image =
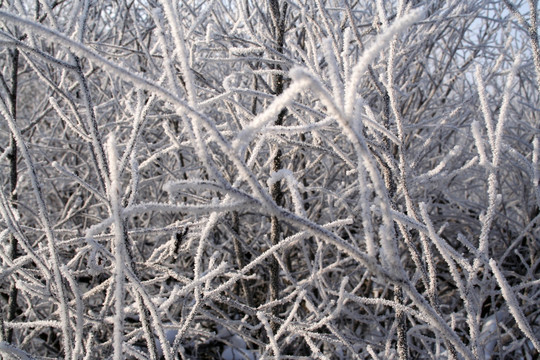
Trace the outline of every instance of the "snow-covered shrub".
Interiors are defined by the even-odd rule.
[[[539,124],[540,57],[536,24],[537,1],[442,1],[254,0],[16,1],[0,2],[0,115],[1,160],[0,223],[0,355],[6,358],[220,359],[307,358],[338,359],[457,359],[536,358],[540,349],[539,296],[540,143]]]

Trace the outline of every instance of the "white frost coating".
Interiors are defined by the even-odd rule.
[[[132,206],[134,202],[136,197],[140,179],[139,176],[139,168],[138,166],[139,164],[137,160],[136,153],[136,143],[134,146],[134,150],[135,150],[131,155],[130,159],[131,171],[131,191],[127,206]]]
[[[438,175],[445,168],[449,161],[460,155],[463,145],[460,143],[457,144],[444,156],[442,160],[440,160],[436,167],[424,174],[418,176],[416,180],[421,182],[427,179],[432,178]]]
[[[196,94],[194,82],[193,73],[189,65],[189,55],[186,47],[182,25],[179,22],[179,15],[174,10],[173,3],[169,0],[162,0],[161,2],[168,22],[171,27],[174,42],[181,66],[183,76],[188,95],[188,102],[191,107],[195,106],[196,102]]]
[[[374,360],[379,360],[379,358],[377,354],[370,345],[367,345],[367,348],[366,348],[368,352]]]
[[[388,28],[389,22],[388,24],[388,19],[387,19],[383,1],[381,0],[377,0],[376,2],[379,20],[382,24],[384,29]]]
[[[151,164],[159,158],[162,157],[168,153],[177,150],[177,148],[176,144],[174,144],[170,146],[160,150],[160,151],[153,153],[153,155],[148,158],[139,165],[139,169],[141,169],[141,170],[145,168]]]
[[[489,202],[486,214],[481,220],[482,222],[482,226],[481,233],[479,237],[479,244],[478,248],[481,253],[485,256],[489,256],[489,235],[491,228],[495,215],[496,210],[497,192],[497,175],[492,165],[490,171],[488,178],[488,198]],[[476,269],[480,266],[480,262],[476,260],[475,264]]]
[[[113,336],[114,360],[120,360],[124,359],[123,352],[124,308],[124,268],[126,259],[123,229],[123,218],[120,195],[120,189],[118,169],[118,157],[116,147],[116,141],[113,134],[107,139],[107,154],[109,162],[110,178],[111,182],[108,190],[108,194],[111,205],[112,215],[114,222],[114,247],[115,265],[114,269],[115,275],[115,285],[114,294],[115,304],[114,327]]]
[[[481,72],[481,68],[478,64],[475,74],[476,84],[478,88],[478,93],[481,105],[482,111],[486,125],[489,142],[492,148],[494,147],[495,141],[494,129],[491,114],[487,100],[485,87]]]
[[[332,125],[336,121],[332,118],[327,118],[327,119],[314,123],[309,123],[305,125],[293,126],[269,126],[265,128],[265,134],[284,134],[293,135],[297,134],[306,133],[323,129]]]
[[[181,92],[179,81],[173,66],[174,61],[171,56],[172,50],[170,50],[168,44],[167,40],[165,36],[165,30],[162,21],[163,17],[159,8],[155,8],[151,13],[157,28],[157,37],[156,46],[160,47],[163,54],[163,72],[166,76],[165,78],[169,84],[169,86],[174,92],[176,96],[181,97],[182,91]]]
[[[403,31],[415,22],[419,20],[425,15],[422,9],[416,9],[398,19],[376,39],[369,49],[367,49],[359,60],[357,64],[353,69],[350,81],[347,84],[345,91],[347,95],[345,99],[345,113],[348,117],[352,116],[356,97],[356,90],[361,81],[361,77],[368,66],[393,37]]]
[[[226,262],[222,262],[214,269],[206,273],[202,276],[192,281],[188,284],[181,288],[177,287],[172,291],[170,296],[166,300],[161,303],[159,307],[163,309],[166,309],[171,306],[181,297],[185,296],[189,293],[194,289],[219,276],[222,276],[230,265]]]
[[[253,55],[261,56],[260,55],[266,50],[262,47],[258,46],[255,46],[251,47],[244,47],[246,48],[240,47],[235,47],[229,48],[229,53],[234,56]]]
[[[424,203],[420,203],[420,211],[429,233],[430,237],[443,257],[449,268],[450,273],[459,291],[459,294],[462,299],[467,310],[467,322],[469,326],[469,330],[473,347],[477,347],[479,330],[477,311],[473,303],[468,295],[469,293],[457,267],[455,263],[457,263],[465,269],[471,270],[465,259],[459,254],[443,239],[436,233],[427,211],[427,205]],[[435,259],[431,258],[427,259],[428,264],[433,264]],[[430,256],[433,254],[426,251],[426,256]],[[432,284],[435,284],[434,279]],[[430,271],[431,274],[435,273]]]
[[[448,69],[434,74],[422,68],[424,51],[432,46],[435,55],[449,46],[471,43],[466,33],[462,40],[456,22],[477,14],[486,25],[493,21],[469,3],[441,11],[429,6],[429,19],[393,37],[372,62],[374,74],[363,71],[350,117],[345,115],[344,102],[335,95],[336,85],[351,84],[352,70],[364,51],[377,41],[378,31],[368,32],[372,23],[380,32],[414,6],[399,0],[390,8],[384,1],[374,0],[372,12],[362,12],[361,5],[315,0],[307,7],[293,0],[285,19],[289,27],[283,57],[272,52],[272,27],[264,23],[256,1],[233,0],[231,10],[223,1],[213,1],[212,15],[196,26],[209,2],[171,0],[173,11],[188,36],[184,38],[191,61],[199,72],[196,90],[205,101],[188,107],[182,83],[177,94],[169,84],[172,73],[180,85],[180,70],[168,71],[164,64],[181,65],[167,18],[161,13],[165,41],[159,40],[158,21],[152,21],[150,8],[122,10],[112,20],[121,22],[124,14],[134,25],[121,41],[109,40],[123,47],[109,47],[92,30],[102,31],[90,17],[84,45],[70,30],[62,33],[46,29],[70,14],[40,1],[48,18],[42,27],[29,10],[19,18],[0,12],[0,21],[28,35],[20,41],[6,33],[3,40],[8,48],[20,48],[24,63],[32,66],[27,81],[41,80],[40,90],[53,95],[62,114],[57,115],[45,96],[42,115],[60,120],[60,127],[42,128],[39,115],[33,122],[43,138],[37,139],[25,121],[16,123],[30,152],[52,222],[42,223],[35,209],[19,206],[21,217],[16,220],[8,186],[0,194],[0,212],[5,230],[0,236],[0,276],[12,277],[21,294],[32,302],[54,300],[43,322],[34,322],[30,312],[6,326],[37,336],[45,324],[62,338],[62,310],[67,309],[67,333],[73,349],[70,359],[81,357],[81,340],[87,357],[112,357],[115,316],[115,219],[112,208],[106,141],[100,142],[99,157],[108,168],[96,166],[93,137],[72,133],[85,127],[89,104],[72,97],[78,85],[70,62],[70,49],[83,56],[81,81],[89,75],[95,88],[96,134],[116,136],[119,155],[116,167],[120,217],[145,258],[132,269],[126,247],[122,356],[156,359],[155,343],[159,340],[170,359],[198,346],[220,344],[223,358],[273,358],[274,353],[255,312],[262,311],[268,322],[277,321],[270,313],[273,303],[264,302],[264,267],[276,254],[293,255],[289,264],[280,259],[280,278],[283,282],[279,328],[273,335],[280,349],[302,343],[314,357],[368,358],[367,343],[375,348],[374,357],[395,358],[395,326],[384,327],[393,313],[404,312],[419,330],[407,332],[412,354],[451,358],[455,346],[457,358],[478,359],[503,354],[519,358],[535,348],[526,336],[502,325],[493,335],[494,322],[488,316],[499,309],[488,308],[486,317],[479,314],[485,290],[500,290],[486,255],[477,250],[480,229],[493,236],[487,218],[495,224],[504,207],[528,215],[510,223],[511,244],[498,262],[515,253],[523,256],[524,266],[532,265],[520,245],[539,222],[532,203],[522,203],[523,195],[538,193],[539,143],[528,144],[534,135],[534,99],[526,96],[532,62],[525,62],[512,88],[500,149],[495,139],[497,120],[510,64],[511,41],[497,61],[501,70],[482,68],[493,126],[488,135],[471,69],[461,67],[463,61],[493,62],[502,49],[486,40],[470,51],[477,58],[430,57],[428,69]],[[294,79],[310,81],[288,106],[286,126],[275,126],[271,120],[259,130],[240,155],[232,146],[233,139],[276,99],[265,80],[277,73],[284,75],[285,87],[290,84],[289,69],[299,62],[310,72],[300,70]],[[272,200],[267,185],[272,145],[282,148],[288,171],[271,175],[271,182],[281,179],[287,206],[281,207]],[[528,274],[506,278],[534,332],[533,316],[526,311],[540,282]],[[287,224],[284,243],[260,258],[271,215]],[[48,256],[45,235],[51,227],[59,260],[67,307],[62,308],[53,276],[54,259]],[[194,280],[193,256],[211,212],[219,212],[216,231],[212,231],[202,252],[203,259],[198,280]],[[278,60],[271,62],[249,55],[220,63],[232,46],[261,46]],[[32,166],[23,164],[16,192],[36,205],[30,185]],[[457,290],[449,296],[464,306],[437,309],[441,279]],[[455,102],[439,102],[446,73],[453,77],[453,99],[471,99],[456,107]],[[406,292],[403,304],[383,302],[383,287],[396,285]],[[356,308],[376,309],[372,316],[336,321],[334,314],[345,314]],[[420,201],[434,201],[433,224],[421,224]],[[392,127],[377,113],[370,118],[365,106],[369,100],[379,113],[388,111],[385,88],[390,98]],[[484,174],[498,171],[496,179],[514,169],[497,191],[490,176],[489,204]],[[77,295],[69,288],[72,277],[79,282],[84,313],[81,335]],[[324,57],[323,40],[326,35],[333,37],[325,50],[335,57],[340,74],[331,79],[332,64]],[[395,252],[404,276],[393,271],[385,245],[400,244]],[[110,336],[103,345],[91,321],[103,318]],[[464,140],[471,157],[447,156],[456,141]],[[369,332],[359,341],[346,333],[348,320]],[[148,127],[138,115],[148,96],[160,99],[150,106]],[[493,339],[515,335],[516,345],[499,349]],[[300,215],[302,192],[309,191],[309,218]],[[20,242],[19,257],[11,260],[8,235]],[[353,226],[323,226],[326,222],[345,217],[353,218]],[[496,169],[488,164],[496,147],[502,152]],[[460,192],[444,191],[449,179],[456,179]],[[168,204],[162,185],[173,180],[166,189],[178,196]],[[210,22],[209,30],[212,44],[204,45],[204,27]],[[212,333],[221,327],[232,331],[225,339]],[[234,240],[251,254],[242,261]],[[346,291],[371,298],[371,302],[356,301]],[[230,73],[230,91],[224,92],[220,83]],[[165,148],[164,157],[138,165]],[[473,141],[484,147],[482,165]],[[343,288],[338,285],[347,274],[353,280]],[[444,29],[458,35],[439,40]],[[469,125],[478,118],[476,140]],[[459,298],[461,292],[471,301],[473,310]],[[165,331],[173,326],[177,344]],[[503,309],[505,323],[512,320],[509,310]],[[319,324],[326,325],[330,333],[316,331]],[[278,61],[286,71],[269,69]],[[504,32],[504,26],[497,22],[491,29]],[[255,342],[248,350],[240,338]],[[226,200],[210,204],[212,195]],[[490,236],[495,251],[500,239]],[[4,163],[11,150],[1,150]],[[488,204],[496,216],[488,217]],[[386,14],[389,24],[379,24]],[[470,265],[477,259],[482,269]],[[136,299],[138,308],[128,306]]]
[[[516,296],[500,270],[495,260],[490,258],[489,264],[501,289],[502,294],[509,308],[510,312],[516,321],[517,324],[520,329],[531,341],[537,351],[540,351],[540,342],[534,333],[521,309],[520,305]]]
[[[512,85],[518,68],[520,64],[521,60],[519,54],[515,60],[509,75],[508,75],[499,112],[499,116],[497,122],[495,130],[495,141],[492,146],[493,156],[493,166],[497,167],[499,163],[500,151],[501,150],[504,127],[507,120],[507,113],[511,96]]]
[[[84,319],[83,318],[84,306],[83,304],[79,286],[71,274],[67,266],[62,265],[61,270],[65,278],[67,278],[70,288],[75,297],[76,309],[75,336],[75,346],[73,350],[72,357],[73,360],[79,360],[82,356],[83,348],[83,344],[82,340],[83,332]]]
[[[257,312],[257,317],[261,322],[265,328],[268,337],[270,342],[270,347],[271,347],[274,354],[275,359],[278,360],[280,359],[280,354],[279,347],[276,341],[274,334],[266,316],[264,312],[260,311]]]
[[[297,312],[301,302],[304,300],[306,294],[306,290],[302,289],[298,294],[296,298],[296,300],[292,308],[284,322],[281,325],[275,335],[275,339],[277,340],[279,339],[286,333],[290,326],[292,321],[294,320],[297,314]]]
[[[333,97],[330,93],[324,86],[320,80],[313,74],[306,69],[301,67],[296,67],[291,70],[290,74],[293,79],[297,81],[303,80],[309,82],[309,89],[317,95],[319,96],[319,98],[323,105],[327,107],[327,111],[330,116],[334,116],[342,121],[346,121],[342,111],[340,107],[335,102]]]
[[[339,107],[343,107],[343,99],[344,93],[343,82],[340,76],[339,66],[335,55],[333,51],[332,41],[329,37],[323,41],[322,47],[325,58],[328,64],[328,68],[329,76],[333,91],[334,98]]]
[[[222,84],[223,88],[228,92],[232,90],[233,88],[232,84],[231,84],[236,75],[237,74],[233,73],[229,75],[228,75],[223,79]]]
[[[540,170],[539,166],[540,152],[540,141],[536,135],[533,141],[533,146],[532,177],[533,187],[535,190],[537,205],[540,209]]]
[[[490,112],[487,104],[485,88],[481,76],[480,67],[477,67],[476,76],[478,91],[481,102],[491,147],[492,153],[492,161],[489,168],[488,185],[488,198],[489,202],[486,214],[482,222],[482,226],[481,233],[479,237],[479,250],[485,257],[489,256],[489,233],[495,217],[497,202],[497,168],[499,164],[500,151],[502,146],[502,137],[507,115],[506,115],[509,104],[511,87],[520,62],[519,55],[515,61],[506,82],[503,98],[497,123],[495,130],[493,127]],[[480,267],[480,263],[477,259],[475,262],[475,268]]]
[[[213,23],[209,23],[207,26],[206,30],[205,41],[207,45],[209,45],[211,44],[215,34],[215,27]]]
[[[400,260],[398,256],[398,252],[393,223],[390,211],[391,207],[386,189],[382,180],[381,175],[370,154],[362,134],[355,132],[350,120],[352,116],[346,116],[336,105],[332,97],[317,78],[302,68],[296,68],[290,73],[293,78],[307,79],[310,83],[310,90],[317,94],[323,105],[327,107],[328,113],[336,117],[344,133],[352,143],[359,159],[356,167],[358,171],[363,166],[368,172],[375,186],[376,190],[379,195],[380,206],[383,216],[383,223],[380,228],[381,241],[381,246],[384,252],[383,257],[386,269],[392,271],[402,269],[399,265]],[[370,248],[374,247],[370,244]]]
[[[341,58],[343,65],[344,81],[346,84],[349,80],[350,73],[349,71],[350,67],[349,60],[349,43],[351,42],[352,36],[352,32],[350,27],[348,27],[344,30],[343,39],[342,50],[341,54]]]
[[[249,144],[259,131],[260,131],[271,122],[276,119],[281,110],[290,104],[298,94],[302,92],[311,82],[309,79],[301,78],[301,79],[294,81],[289,88],[288,88],[271,103],[263,112],[253,119],[252,123],[241,131],[233,142],[233,147],[236,151],[240,151]]]
[[[367,116],[363,120],[362,124],[368,126],[371,130],[375,130],[383,134],[395,144],[399,146],[401,142],[399,140],[391,131],[387,129],[377,121],[370,106],[368,105],[364,105],[364,110]],[[357,131],[361,131],[358,128]]]
[[[0,162],[4,162],[7,157],[9,156],[12,151],[12,149],[11,145],[10,145],[6,147],[0,156]]]
[[[278,75],[287,76],[287,72],[282,70],[274,69],[260,69],[258,70],[252,70],[251,73],[258,75]],[[260,96],[269,96],[269,95],[263,92],[259,92],[260,94]]]
[[[301,186],[297,180],[292,172],[288,169],[280,169],[279,171],[271,173],[270,177],[267,182],[270,189],[274,184],[282,179],[285,179],[289,188],[295,209],[296,214],[300,216],[306,217],[306,214],[304,208],[303,200],[299,190],[300,186]]]
[[[370,197],[370,191],[367,185],[367,181],[365,172],[365,168],[362,162],[360,160],[357,167],[358,171],[358,181],[360,196],[360,204],[362,212],[362,224],[364,229],[364,233],[366,244],[366,249],[368,256],[375,259],[378,253],[378,248],[375,240],[374,235],[372,220],[372,215],[370,211],[370,206],[371,202]]]
[[[237,201],[228,203],[203,205],[178,205],[159,203],[142,203],[131,206],[123,210],[123,214],[125,217],[154,211],[158,212],[173,213],[185,212],[193,214],[207,214],[211,212],[226,212],[249,208],[249,207],[260,206],[258,202]],[[110,225],[114,223],[114,217],[110,217],[93,226],[86,230],[85,237],[88,239],[106,230]]]
[[[298,242],[310,236],[310,231],[301,231],[281,241],[277,244],[271,247],[256,258],[225,282],[211,291],[205,293],[205,296],[210,298],[213,296],[218,294],[232,284],[235,283],[246,274],[265,260],[281,249],[289,247]],[[353,219],[342,219],[323,225],[324,228],[331,228],[353,224]]]
[[[163,98],[165,98],[186,109],[188,108],[187,104],[182,100],[166,90],[162,87],[132,71],[126,69],[108,60],[84,45],[74,41],[71,39],[56,31],[39,24],[0,10],[0,18],[11,23],[14,23],[46,38],[54,40],[73,51],[82,57],[85,57],[98,63],[105,69],[114,73],[119,77],[131,81],[138,86],[151,91],[156,94],[158,94]]]
[[[191,26],[186,34],[186,38],[190,38],[192,34],[198,26],[208,19],[209,15],[208,15],[211,10],[212,10],[214,6],[215,0],[211,0],[209,4],[205,4],[206,6],[202,8],[202,10],[198,15],[196,20],[192,22]]]
[[[164,335],[166,340],[168,344],[166,344],[165,349],[170,349],[178,332],[178,329],[168,329],[164,330]],[[160,357],[164,356],[164,351],[162,341],[161,339],[157,339],[156,344],[157,355]]]
[[[53,268],[54,279],[59,303],[59,309],[62,327],[62,343],[66,358],[70,358],[72,351],[72,343],[69,337],[71,329],[69,318],[69,312],[62,275],[60,270],[61,264],[57,249],[55,236],[48,216],[48,212],[40,182],[38,179],[34,163],[31,157],[21,131],[17,126],[11,112],[8,110],[4,101],[0,101],[0,113],[7,122],[12,135],[28,169],[27,170],[33,190],[34,196],[37,202],[39,218],[45,231],[51,264],[48,265]],[[4,13],[0,11],[0,16]]]
[[[471,126],[472,134],[475,141],[475,144],[480,157],[480,164],[483,165],[487,166],[489,165],[485,150],[484,144],[481,133],[480,124],[478,121],[473,121],[472,125]]]
[[[71,121],[69,117],[65,114],[64,113],[60,107],[57,102],[53,97],[49,97],[49,102],[53,107],[62,120],[63,120],[68,127],[83,139],[88,142],[92,141],[91,140],[91,137],[85,134],[84,135],[84,131]]]
[[[428,322],[430,320],[429,316],[427,317],[421,312],[414,309],[410,306],[404,305],[392,300],[389,300],[381,298],[374,298],[359,296],[348,292],[344,292],[343,295],[347,300],[359,303],[360,304],[364,304],[384,306],[391,307],[409,315],[413,316],[422,321]]]
[[[62,166],[55,161],[54,160],[51,164],[52,167],[59,172],[72,178],[73,179],[87,190],[92,193],[103,202],[107,202],[107,200],[103,194],[99,191],[90,185],[85,181]]]
[[[228,189],[224,188],[220,183],[204,180],[195,179],[190,181],[185,180],[166,182],[162,189],[168,193],[171,200],[176,198],[179,192],[185,189],[193,190],[199,192],[206,190],[219,191],[228,193]]]

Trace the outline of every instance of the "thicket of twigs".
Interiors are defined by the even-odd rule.
[[[0,216],[0,354],[2,358],[139,359],[534,359],[540,350],[539,220],[540,216],[539,118],[540,62],[536,0],[359,1],[355,0],[115,0],[6,0],[0,2]]]

